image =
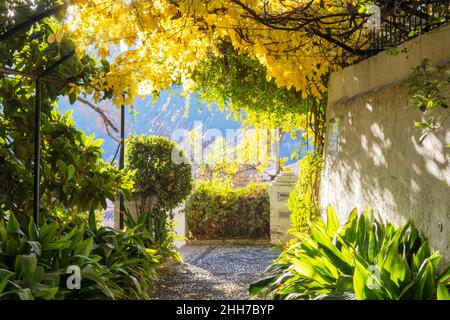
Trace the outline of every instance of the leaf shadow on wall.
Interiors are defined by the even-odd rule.
[[[326,165],[322,180],[322,205],[333,204],[340,214],[345,215],[356,206],[360,212],[367,206],[399,225],[411,217],[419,229],[428,238],[433,246],[445,255],[445,260],[450,261],[450,150],[447,146],[450,142],[450,120],[445,121],[442,127],[430,133],[420,142],[421,130],[414,126],[414,122],[422,119],[422,113],[408,105],[408,89],[406,85],[400,84],[368,96],[360,96],[348,101],[330,106],[327,115],[328,119],[338,118],[340,123],[338,151],[335,156],[326,151]],[[450,110],[437,110],[443,120],[450,115]]]

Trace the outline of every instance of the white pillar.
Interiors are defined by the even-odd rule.
[[[287,201],[290,192],[294,187],[298,178],[293,172],[281,172],[269,186],[268,193],[269,191],[270,207],[270,223],[271,243],[276,244],[288,241],[290,237],[287,232],[291,227],[290,216],[290,212],[287,206]]]
[[[177,207],[173,210],[173,214],[174,232],[176,236],[180,236],[174,239],[175,247],[180,248],[186,245],[186,238],[184,237],[187,237],[188,233],[187,223],[185,213],[185,204],[183,203]]]
[[[186,204],[183,203],[172,210],[173,216],[174,229],[175,235],[180,236],[174,239],[174,243],[177,248],[183,247],[186,243],[186,239],[182,237],[187,237],[188,232],[184,208]],[[130,212],[134,219],[138,219],[138,213],[136,209],[136,205],[134,201],[125,200],[124,204],[126,209]],[[117,196],[114,203],[114,227],[118,229],[119,227],[119,197]]]

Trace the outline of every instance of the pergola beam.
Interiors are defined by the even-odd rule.
[[[0,73],[3,74],[9,74],[22,76],[28,78],[32,80],[37,80],[35,79],[40,78],[42,80],[64,84],[74,84],[79,86],[83,86],[83,83],[62,79],[59,78],[51,75],[42,75],[40,76],[36,74],[27,72],[19,71],[12,68],[4,67],[0,66]]]
[[[39,78],[46,75],[50,74],[52,72],[59,66],[75,55],[75,51],[73,50],[71,50],[71,51],[64,55],[52,65],[48,67],[38,76]]]
[[[7,39],[17,33],[29,27],[35,23],[43,19],[59,12],[67,8],[67,4],[65,4],[50,9],[39,14],[30,17],[30,18],[14,27],[1,34],[0,35],[0,41],[6,40]]]
[[[34,157],[34,191],[33,216],[34,222],[37,226],[39,224],[40,200],[40,155],[41,133],[41,122],[42,100],[42,80],[41,76],[45,76],[52,72],[59,66],[73,56],[75,52],[73,50],[67,54],[63,56],[57,61],[52,65],[44,70],[41,74],[37,76],[36,80],[35,107],[35,114]]]

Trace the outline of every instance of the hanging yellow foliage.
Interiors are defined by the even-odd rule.
[[[361,34],[348,32],[349,8],[357,8],[357,0],[328,1],[320,0],[279,0],[269,1],[247,0],[115,0],[72,0],[68,10],[66,30],[76,42],[78,55],[92,52],[111,62],[110,71],[98,80],[96,89],[109,88],[113,90],[115,105],[131,103],[137,95],[144,95],[164,89],[175,83],[182,84],[186,92],[193,89],[192,73],[208,52],[214,52],[218,38],[229,37],[235,48],[256,58],[267,68],[267,79],[275,79],[277,86],[295,87],[304,97],[311,96],[321,98],[326,89],[325,83],[327,74],[338,67],[348,55],[342,45],[336,45],[336,40],[345,37],[346,42],[361,38]],[[341,26],[343,31],[336,31]],[[357,19],[351,23],[358,24]]]

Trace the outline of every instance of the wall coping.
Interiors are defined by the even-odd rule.
[[[265,245],[269,246],[270,244],[270,239],[214,239],[208,240],[188,239],[186,245],[189,246],[209,246],[214,245],[219,246],[224,245],[222,246],[231,245],[245,246],[254,245]]]
[[[410,40],[400,45],[395,50],[402,53],[394,54],[384,51],[366,60],[361,61],[355,64],[338,71],[331,73],[330,78],[328,92],[328,105],[333,104],[381,90],[397,83],[400,83],[408,78],[413,68],[417,67],[423,60],[424,58],[428,58],[432,64],[441,65],[447,63],[450,59],[450,23],[428,32]],[[366,81],[359,81],[363,79]]]
[[[298,179],[298,176],[292,172],[281,172],[281,173],[277,175],[275,179],[269,184],[269,188],[276,186],[288,186],[295,185]]]

